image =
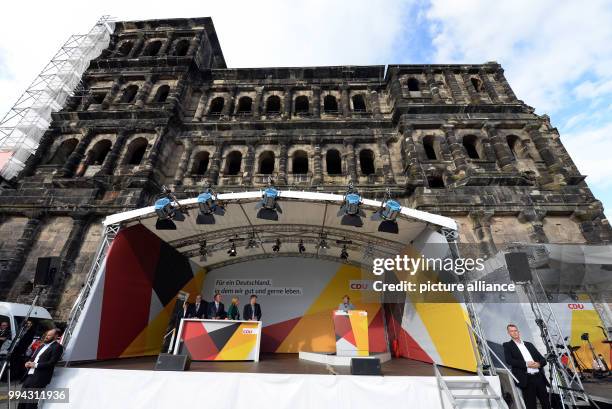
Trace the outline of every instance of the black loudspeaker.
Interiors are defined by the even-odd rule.
[[[34,285],[41,285],[45,286],[53,284],[54,278],[59,268],[60,257],[40,257],[38,259],[34,279]]]
[[[380,359],[376,358],[352,358],[351,360],[350,371],[352,375],[381,375],[381,368]]]
[[[178,355],[162,353],[158,355],[155,367],[155,370],[160,371],[184,371],[189,370],[191,361],[189,354],[182,354]]]
[[[532,281],[532,274],[531,270],[526,253],[520,252],[516,252],[512,253],[506,253],[505,256],[507,267],[511,280],[515,282],[528,282]]]

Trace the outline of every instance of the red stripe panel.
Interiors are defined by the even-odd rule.
[[[302,317],[298,317],[296,318],[264,327],[262,331],[261,348],[261,352],[276,352],[277,348],[281,345],[284,340],[290,333]]]
[[[213,340],[211,339],[202,322],[185,321],[184,324],[182,336],[184,341],[183,348],[186,348],[190,355],[192,360],[207,360],[214,359],[219,352]]]
[[[160,239],[142,225],[136,225],[119,231],[109,250],[106,262],[104,290],[98,347],[98,359],[118,358],[148,324],[153,279],[159,257]]]
[[[383,317],[383,310],[381,307],[376,314],[374,318],[370,323],[368,328],[369,348],[369,352],[379,353],[386,352],[387,348],[385,336],[384,322]]]

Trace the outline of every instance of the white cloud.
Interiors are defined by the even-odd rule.
[[[167,1],[160,0],[136,2],[109,0],[102,2],[70,1],[37,2],[35,11],[29,2],[9,2],[3,6],[3,22],[0,26],[0,50],[5,49],[6,79],[0,74],[0,113],[6,111],[71,34],[86,33],[101,15],[110,14],[120,20],[212,16],[228,66],[233,67],[382,64],[389,63],[394,41],[403,29],[402,23],[409,0],[382,0],[374,4],[367,0],[328,1],[318,0],[296,2],[290,1],[248,1],[199,2],[174,0],[170,8]]]
[[[598,128],[567,133],[562,138],[565,146],[571,154],[574,161],[582,173],[588,176],[587,182],[597,185],[600,189],[612,188],[612,166],[610,166],[610,152],[612,152],[612,121]]]

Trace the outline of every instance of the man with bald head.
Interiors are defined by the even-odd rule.
[[[56,340],[59,336],[59,330],[55,328],[47,331],[43,337],[43,343],[37,349],[29,360],[24,364],[27,372],[22,385],[22,389],[33,388],[45,388],[50,382],[56,365],[61,358],[63,351],[63,346]],[[38,404],[32,403],[27,403],[21,402],[18,409],[36,408]]]

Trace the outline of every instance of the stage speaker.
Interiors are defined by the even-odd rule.
[[[178,355],[162,353],[158,355],[155,367],[155,370],[160,371],[184,371],[189,370],[190,365],[191,361],[189,354],[182,354]]]
[[[532,275],[528,260],[526,253],[520,252],[516,252],[512,253],[506,253],[505,256],[507,267],[511,280],[515,282],[528,282],[532,281]]]
[[[60,257],[38,257],[37,264],[34,279],[34,286],[41,285],[45,286],[53,284],[54,278],[59,268],[60,261]]]
[[[352,375],[381,375],[381,368],[380,359],[376,358],[352,358],[351,360],[350,371]]]

